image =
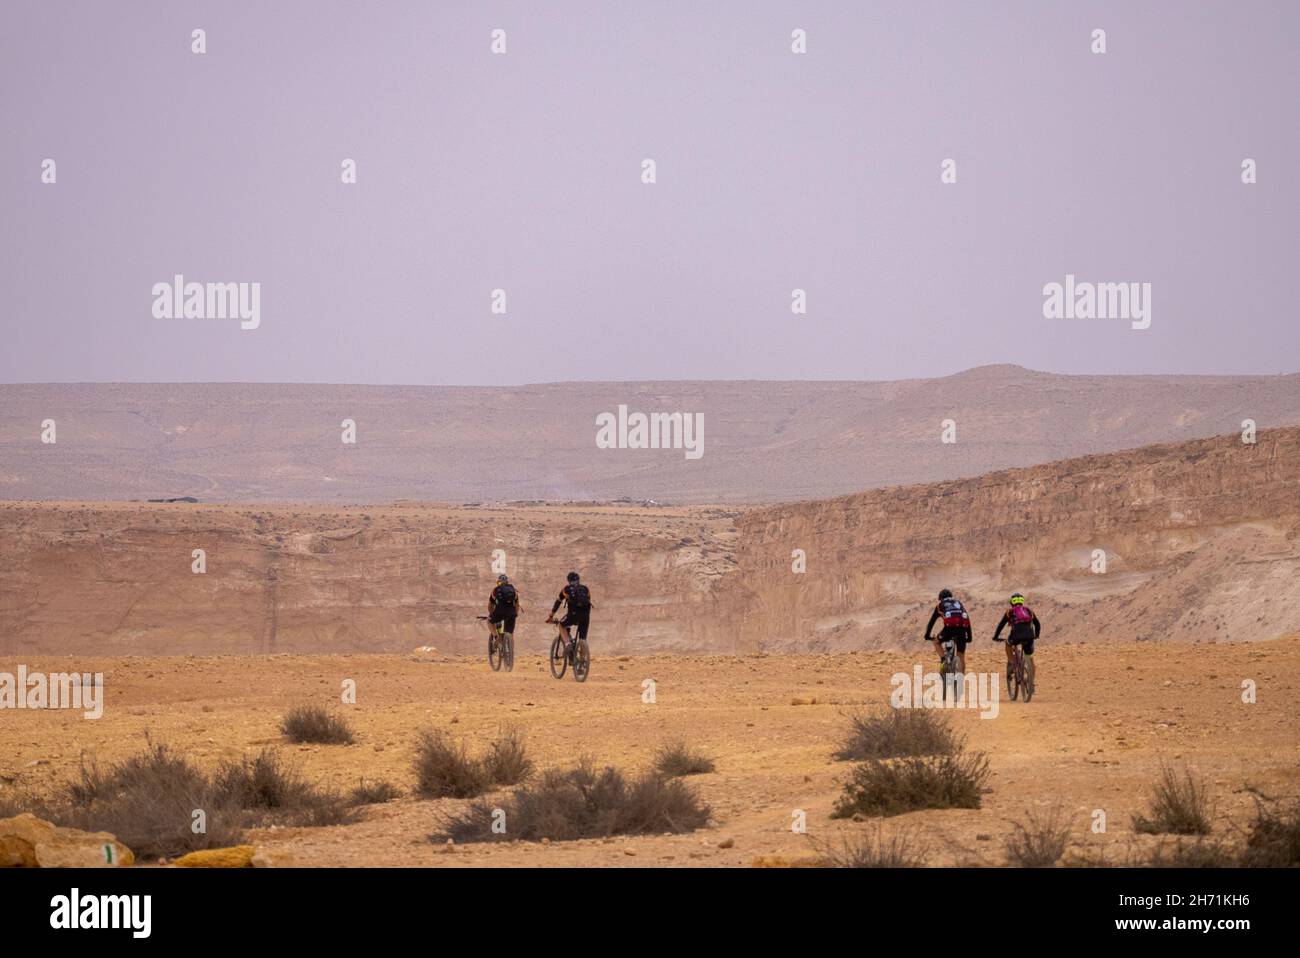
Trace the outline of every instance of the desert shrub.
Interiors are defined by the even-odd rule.
[[[687,784],[649,772],[628,780],[620,770],[608,766],[597,771],[589,759],[583,759],[576,769],[547,771],[535,782],[520,787],[503,805],[506,831],[499,834],[492,831],[496,803],[480,799],[465,810],[445,819],[443,832],[429,836],[433,840],[451,838],[459,842],[506,840],[568,840],[626,834],[679,833],[701,828],[707,821],[711,810]]]
[[[911,831],[895,831],[886,836],[882,828],[877,828],[874,834],[843,837],[837,842],[829,842],[822,846],[823,855],[833,866],[845,868],[907,868],[922,867],[926,860],[926,853]]]
[[[316,786],[303,796],[298,804],[268,817],[276,823],[304,827],[322,827],[352,824],[361,819],[358,808],[350,801],[350,797],[330,787]]]
[[[528,778],[533,772],[534,766],[527,754],[523,733],[516,727],[507,727],[491,745],[490,750],[483,760],[486,773],[491,782],[500,785],[516,785]]]
[[[1300,802],[1294,802],[1287,806],[1279,807],[1257,803],[1255,819],[1250,826],[1240,858],[1240,865],[1247,867],[1300,867]]]
[[[213,778],[216,793],[251,814],[248,821],[315,827],[348,823],[356,820],[356,813],[345,796],[330,788],[312,784],[303,778],[296,767],[284,760],[276,750],[267,747],[255,756],[221,764]]]
[[[291,743],[342,744],[352,744],[354,740],[354,733],[345,719],[319,706],[304,705],[291,709],[282,720],[280,728],[282,733]]]
[[[235,762],[223,762],[211,777],[163,744],[149,743],[146,749],[104,769],[94,761],[81,763],[78,776],[66,784],[61,795],[41,808],[28,809],[56,823],[85,830],[110,832],[142,859],[176,855],[191,851],[239,844],[244,828],[265,823],[311,826],[346,824],[358,818],[346,799],[331,789],[310,784],[272,748]],[[204,828],[196,833],[193,827],[196,812],[202,811]]]
[[[661,745],[654,754],[653,763],[655,770],[664,777],[679,777],[697,774],[706,774],[715,771],[715,761],[701,753],[693,751],[681,740]]]
[[[1233,854],[1221,843],[1201,837],[1194,841],[1187,841],[1180,838],[1171,845],[1161,844],[1155,848],[1146,864],[1152,867],[1169,868],[1218,868],[1233,867],[1236,863]]]
[[[203,773],[161,744],[151,744],[143,751],[103,770],[96,763],[82,764],[79,777],[68,784],[62,801],[56,801],[47,809],[48,817],[56,823],[85,830],[110,832],[141,858],[157,857],[237,844],[242,832],[241,810],[226,796],[219,793]],[[196,809],[204,813],[205,830],[196,834],[192,827]]]
[[[309,788],[295,767],[285,762],[275,749],[265,748],[254,757],[246,756],[237,761],[223,762],[213,778],[218,792],[230,798],[242,809],[278,809],[291,807],[299,803]]]
[[[832,818],[849,818],[855,815],[889,816],[922,809],[979,808],[981,790],[989,775],[987,756],[983,753],[960,752],[952,755],[921,757],[916,756],[886,761],[872,759],[856,765],[832,813]]]
[[[1160,778],[1153,789],[1148,812],[1134,815],[1131,821],[1136,832],[1148,834],[1207,835],[1211,832],[1209,792],[1203,782],[1186,769],[1180,775],[1171,767],[1162,763]]]
[[[427,798],[471,798],[479,796],[489,789],[492,783],[491,774],[484,762],[470,757],[463,744],[454,740],[441,730],[424,730],[418,737],[414,762],[417,793]]]
[[[370,782],[363,779],[352,791],[348,798],[348,805],[359,806],[388,803],[401,796],[401,792],[396,786],[385,780]]]
[[[1069,839],[1069,826],[1063,811],[1058,805],[1047,812],[1029,811],[1024,822],[1015,822],[1013,834],[1008,838],[1005,848],[1008,860],[1011,864],[1021,867],[1037,868],[1054,866],[1063,855]]]
[[[23,791],[8,788],[0,787],[0,819],[10,818],[25,813],[30,813],[45,818],[45,803],[38,797]]]
[[[849,761],[952,754],[960,749],[960,743],[954,733],[947,717],[931,709],[891,709],[880,712],[850,716],[850,728],[843,742],[834,754],[836,760]]]

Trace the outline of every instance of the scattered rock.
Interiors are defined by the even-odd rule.
[[[813,855],[806,855],[786,856],[772,855],[755,858],[751,863],[751,867],[758,868],[792,868],[827,867],[831,864],[824,858]]]
[[[256,850],[253,845],[240,845],[230,847],[193,851],[171,862],[172,867],[213,868],[252,868]]]
[[[735,845],[735,841],[734,837],[727,837],[718,843],[718,848],[725,849],[733,848]]]
[[[134,864],[133,852],[108,832],[89,832],[57,826],[29,813],[24,813],[14,817],[0,820],[0,867],[124,867]]]

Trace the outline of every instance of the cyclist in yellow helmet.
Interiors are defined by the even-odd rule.
[[[1003,641],[1000,637],[1004,627],[1011,627],[1006,646],[1007,669],[1010,676],[1012,668],[1012,646],[1017,645],[1021,646],[1024,652],[1027,677],[1032,687],[1035,671],[1033,655],[1035,642],[1041,631],[1041,622],[1033,611],[1026,605],[1024,596],[1018,592],[1010,596],[1008,608],[999,622],[993,638],[994,642]]]

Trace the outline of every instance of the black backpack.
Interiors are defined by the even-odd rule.
[[[505,606],[514,607],[517,603],[517,593],[513,585],[506,583],[497,586],[494,592],[497,606]]]
[[[580,584],[570,584],[565,587],[566,599],[569,609],[576,611],[586,610],[591,607],[590,594],[587,586]]]

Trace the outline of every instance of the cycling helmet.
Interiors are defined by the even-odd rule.
[[[952,597],[952,593],[951,590],[945,588],[940,591],[938,595],[938,599],[941,600]]]
[[[574,583],[579,581],[579,574],[576,572],[570,571],[567,576],[567,582]]]
[[[500,574],[497,578],[497,584],[503,584],[508,583],[509,580],[507,574]]]
[[[1024,596],[1020,593],[1016,592],[1010,597],[1009,602],[1012,605],[1023,605],[1025,601]]]

